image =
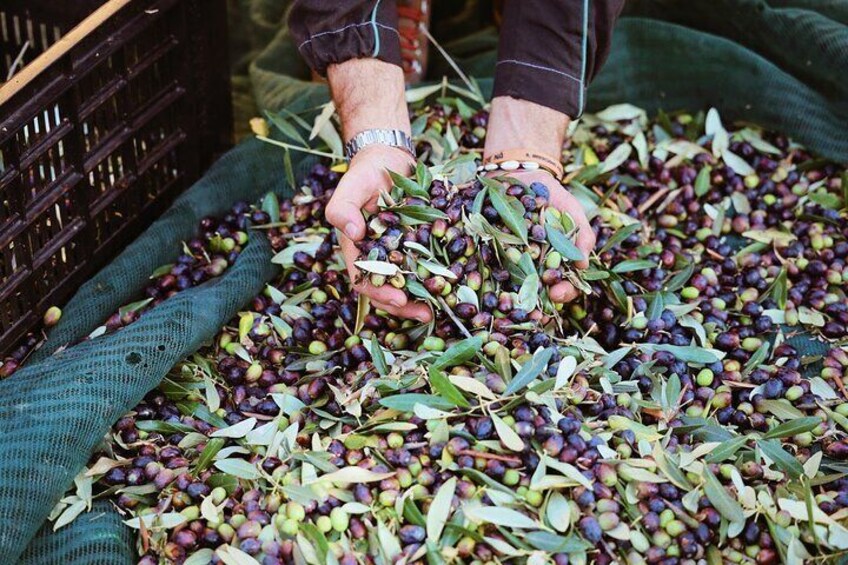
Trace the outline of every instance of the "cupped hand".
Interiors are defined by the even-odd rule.
[[[575,262],[575,266],[579,269],[586,269],[589,265],[588,259],[595,245],[596,238],[582,205],[552,174],[543,170],[533,171],[512,171],[505,175],[516,179],[529,186],[535,182],[545,185],[549,191],[549,203],[561,212],[567,212],[574,221],[578,229],[574,243],[584,256],[584,260]],[[579,295],[579,291],[569,282],[563,281],[549,288],[549,295],[552,301],[562,303],[572,301]],[[497,171],[495,176],[504,175],[504,171]]]
[[[411,156],[402,150],[382,145],[373,145],[363,149],[354,156],[326,208],[325,213],[327,220],[339,230],[340,246],[349,275],[356,291],[369,297],[376,307],[398,317],[428,322],[432,319],[432,312],[425,303],[409,300],[405,292],[390,285],[375,287],[366,278],[360,281],[360,272],[355,265],[360,252],[355,244],[366,236],[366,225],[362,211],[375,214],[378,210],[377,201],[381,192],[389,193],[393,185],[388,170],[404,175],[411,173],[415,163]]]

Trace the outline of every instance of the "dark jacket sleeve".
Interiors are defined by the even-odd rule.
[[[498,59],[495,73],[494,96],[509,96],[537,103],[565,113],[571,117],[582,115],[585,105],[586,89],[608,55],[613,27],[624,4],[624,0],[506,0],[500,33]]]
[[[397,9],[395,0],[294,0],[288,15],[288,26],[300,53],[312,69],[322,75],[326,73],[327,66],[354,58],[374,57],[393,64],[401,65],[399,38],[397,27]]]

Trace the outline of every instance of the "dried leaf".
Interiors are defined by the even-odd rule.
[[[465,507],[463,511],[466,517],[476,522],[488,523],[511,528],[526,529],[538,528],[539,524],[529,517],[515,510],[505,507],[483,506]]]
[[[380,481],[394,476],[395,472],[383,473],[377,473],[361,467],[353,466],[349,466],[340,469],[334,472],[326,474],[320,477],[320,481],[325,481],[333,483],[337,485],[363,483]]]
[[[438,545],[443,530],[451,511],[451,505],[455,491],[457,479],[453,477],[440,486],[430,505],[426,519],[427,541]]]
[[[500,418],[496,413],[492,412],[490,416],[494,424],[495,429],[502,443],[509,449],[513,451],[519,452],[523,450],[525,446],[524,443],[515,431]]]

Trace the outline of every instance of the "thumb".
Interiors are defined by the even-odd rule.
[[[327,205],[325,212],[326,219],[335,227],[342,231],[349,239],[356,241],[360,240],[365,236],[366,228],[362,211],[369,199],[369,193],[354,171],[349,171],[339,184]]]

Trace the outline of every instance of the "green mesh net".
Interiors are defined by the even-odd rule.
[[[44,521],[112,423],[157,385],[170,368],[214,334],[273,274],[268,244],[263,237],[252,237],[239,259],[222,277],[174,296],[119,332],[61,349],[87,335],[121,305],[137,296],[151,271],[175,258],[178,240],[189,238],[201,217],[220,213],[237,200],[254,201],[267,191],[289,192],[280,150],[249,139],[230,152],[115,261],[84,285],[65,308],[62,320],[30,363],[4,382],[0,399],[0,563],[112,565],[134,561],[134,534],[125,527],[107,502],[96,502],[94,510],[56,532]],[[784,132],[824,156],[848,162],[848,4],[839,0],[723,0],[707,3],[634,0],[617,27],[610,59],[590,90],[590,110],[625,101],[652,111],[718,107],[726,119],[742,119]],[[286,6],[283,0],[232,0],[235,86],[242,119],[258,109],[288,109],[297,112],[316,108],[327,99],[327,87],[299,79],[308,75],[284,27]],[[466,22],[465,28],[481,30],[444,44],[468,74],[485,78],[493,67],[496,32],[482,22]],[[821,344],[797,335],[792,341],[805,354],[821,354]],[[295,171],[302,172],[309,162],[293,154]],[[450,72],[434,58],[433,73]],[[490,91],[491,81],[480,80],[484,92]]]

